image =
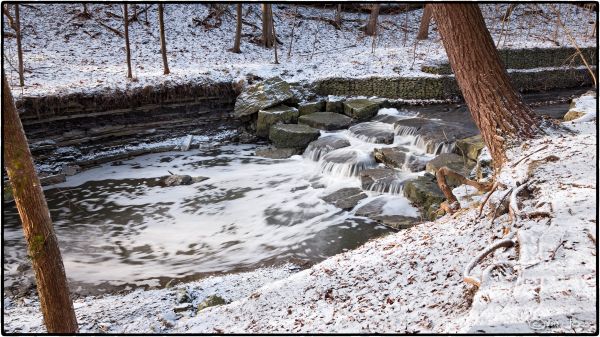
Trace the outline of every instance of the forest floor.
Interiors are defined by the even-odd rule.
[[[327,9],[281,4],[273,6],[276,33],[281,42],[278,48],[279,64],[274,64],[274,51],[259,46],[261,21],[260,4],[243,5],[242,53],[236,54],[227,50],[233,46],[236,14],[234,5],[227,6],[220,15],[215,15],[214,8],[207,4],[165,4],[166,36],[171,75],[163,75],[157,19],[157,6],[152,4],[147,11],[143,5],[137,5],[138,19],[131,22],[130,31],[134,80],[126,79],[125,48],[121,5],[115,4],[89,4],[90,19],[82,15],[83,6],[79,3],[55,3],[51,4],[29,4],[21,6],[21,13],[25,74],[25,88],[18,87],[16,42],[14,38],[5,37],[4,54],[7,73],[15,97],[131,89],[148,85],[199,83],[207,81],[236,81],[249,75],[265,78],[278,75],[291,82],[303,82],[338,76],[355,77],[384,76],[438,76],[421,72],[421,65],[445,60],[446,56],[433,22],[428,41],[415,40],[423,9],[402,13],[379,15],[378,36],[371,38],[361,30],[368,18],[368,13],[344,12],[341,29],[337,29],[329,22],[335,17],[335,5]],[[592,33],[596,13],[580,7],[563,4],[531,4],[517,5],[508,21],[503,23],[501,19],[507,8],[507,4],[480,4],[488,27],[499,48],[550,47],[572,47],[567,30],[579,46],[594,46],[597,40]],[[565,28],[559,25],[554,10],[558,10]],[[12,31],[5,22],[4,32]],[[134,9],[132,4],[130,10],[133,16]]]
[[[570,131],[548,131],[547,135],[526,142],[508,152],[508,160],[496,181],[503,185],[492,193],[479,217],[479,207],[484,197],[459,185],[455,190],[460,197],[462,209],[456,213],[369,242],[355,250],[334,256],[308,269],[298,272],[291,266],[210,278],[165,289],[77,299],[74,303],[82,332],[132,332],[275,333],[321,332],[388,333],[394,332],[535,333],[597,332],[596,300],[597,296],[597,179],[597,120],[575,122],[565,122],[561,125]],[[4,332],[44,332],[38,299],[15,300],[4,298]],[[492,245],[509,239],[512,246],[498,249],[478,261],[471,270],[466,270],[476,256]],[[230,304],[211,307],[198,312],[195,307],[210,295],[219,295]],[[514,211],[513,221],[506,210],[507,202]],[[474,282],[465,283],[465,275]]]

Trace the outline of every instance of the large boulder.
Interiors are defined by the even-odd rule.
[[[280,148],[284,148],[305,149],[308,145],[308,144],[316,139],[320,136],[320,131],[306,125],[296,124],[277,124],[270,127],[269,138],[275,147]]]
[[[475,162],[454,153],[444,153],[437,156],[426,164],[426,171],[434,175],[442,167],[447,167],[465,177],[468,177],[470,173],[475,165]],[[446,181],[449,186],[455,187],[460,185],[459,181],[452,177],[446,177]]]
[[[329,135],[320,138],[310,143],[304,152],[304,156],[309,158],[315,161],[317,161],[323,156],[331,151],[341,148],[347,147],[351,145],[347,139],[337,135]]]
[[[291,157],[291,156],[300,154],[302,152],[298,149],[294,148],[264,148],[262,149],[257,149],[255,153],[257,157],[258,156],[273,159],[285,159]]]
[[[445,197],[441,190],[439,189],[435,177],[427,173],[426,175],[418,177],[405,181],[403,191],[405,196],[414,204],[423,210],[428,218],[432,208],[435,208],[444,201]]]
[[[408,170],[412,172],[417,172],[425,170],[425,161],[419,157],[411,154],[408,148],[401,146],[398,147],[380,148],[374,150],[374,157],[379,162],[390,168]]]
[[[264,109],[278,105],[292,98],[293,96],[290,85],[279,77],[274,77],[250,86],[237,97],[234,108],[234,117],[238,118],[251,115],[262,109]]]
[[[371,201],[361,207],[355,211],[355,215],[367,217],[394,229],[404,229],[409,228],[420,222],[419,218],[411,215],[403,214],[398,214],[405,208],[409,208],[410,204],[403,207],[402,203],[407,202],[402,197],[394,196],[389,197],[381,197]],[[396,203],[399,203],[401,207],[397,207]]]
[[[317,112],[325,111],[326,105],[325,101],[316,101],[312,102],[305,102],[299,103],[298,110],[300,115],[305,115]]]
[[[280,105],[275,107],[259,110],[257,116],[256,135],[260,137],[268,137],[271,126],[278,123],[290,124],[291,123],[296,123],[298,119],[299,113],[298,109],[293,107],[289,107],[284,105]]]
[[[397,194],[401,193],[403,182],[399,177],[396,170],[388,168],[373,168],[371,169],[366,169],[360,173],[361,187],[365,190],[376,191],[374,192]]]
[[[305,124],[310,126],[316,128],[324,130],[335,130],[347,128],[351,124],[352,120],[351,118],[337,113],[329,112],[315,112],[315,113],[304,115],[299,117],[298,122],[301,124]]]
[[[376,115],[384,100],[380,99],[351,99],[344,102],[344,114],[353,118],[357,120],[366,120],[371,118]]]
[[[363,199],[368,197],[360,188],[343,188],[322,198],[325,201],[332,204],[341,209],[346,210],[350,210],[354,208],[358,203],[358,202]]]
[[[367,142],[381,144],[392,144],[395,136],[393,126],[389,124],[378,122],[365,122],[353,126],[349,128],[350,133],[356,137]]]
[[[480,134],[475,136],[474,136],[456,140],[456,145],[455,152],[460,155],[465,156],[470,160],[477,161],[478,157],[485,145],[485,144]]]

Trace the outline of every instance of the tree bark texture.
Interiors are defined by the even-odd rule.
[[[4,72],[2,73],[3,96],[2,100],[4,165],[11,185],[13,195],[21,220],[28,249],[28,256],[35,272],[37,289],[40,301],[44,322],[49,333],[75,333],[78,329],[77,321],[69,294],[68,285],[58,244],[53,228],[51,218],[39,179],[36,173],[26,137]]]
[[[500,168],[506,159],[505,148],[509,142],[518,141],[532,137],[540,131],[539,126],[540,120],[524,102],[511,84],[506,70],[500,59],[491,36],[485,25],[484,19],[477,4],[457,3],[435,3],[430,5],[451,66],[463,96],[474,120],[480,131],[484,141],[490,151],[496,169]]]
[[[162,56],[164,70],[164,74],[166,75],[170,73],[170,71],[168,65],[166,46],[165,32],[164,25],[164,11],[163,4],[158,4],[159,21],[160,37],[161,52]]]
[[[22,88],[24,85],[24,74],[23,57],[22,42],[22,38],[20,22],[20,14],[19,5],[15,3],[15,30],[17,47],[18,61],[19,83]]]
[[[419,40],[425,40],[428,38],[429,26],[431,21],[432,13],[431,6],[426,4],[424,7],[423,15],[422,16],[418,33],[417,38]]]
[[[129,29],[128,10],[128,5],[124,3],[123,8],[124,30],[126,53],[126,59],[128,72],[127,73],[127,78],[131,79],[132,78],[133,78],[132,74],[131,63],[131,56],[130,45],[128,27]]]
[[[262,4],[262,43],[264,47],[268,48],[272,47],[274,42],[273,29],[271,26],[272,24],[272,19],[271,4]]]
[[[240,48],[241,44],[242,21],[242,4],[237,4],[236,7],[237,16],[236,25],[236,33],[234,43],[234,45],[232,49],[232,52],[236,53],[240,53],[241,52]]]
[[[372,8],[367,26],[365,31],[366,35],[373,36],[377,34],[377,27],[379,11],[381,6],[380,4],[374,4]]]

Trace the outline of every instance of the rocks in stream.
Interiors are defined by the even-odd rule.
[[[347,128],[351,124],[352,120],[351,118],[341,114],[332,112],[316,112],[310,114],[304,115],[299,117],[298,122],[318,129],[325,130],[335,130]]]
[[[310,143],[304,152],[305,156],[309,158],[314,161],[318,161],[321,157],[330,152],[334,150],[351,146],[350,142],[345,138],[338,135],[327,135],[329,136],[322,137]]]
[[[66,181],[66,175],[63,173],[59,174],[53,175],[48,175],[40,174],[39,177],[40,183],[42,186],[46,186],[61,183]]]
[[[289,107],[284,105],[280,105],[275,107],[264,109],[259,110],[257,116],[256,135],[260,137],[265,137],[265,138],[269,136],[270,127],[275,124],[280,123],[288,124],[291,123],[296,123],[298,119],[299,113],[298,109],[293,107]]]
[[[367,142],[381,144],[392,144],[395,136],[393,127],[389,124],[378,122],[364,122],[353,126],[349,128],[349,132],[354,136],[358,138]]]
[[[366,169],[360,173],[361,185],[364,190],[377,191],[375,192],[384,193],[399,194],[402,190],[402,182],[399,178],[396,170],[388,168],[374,168],[370,169]]]
[[[274,77],[250,86],[237,97],[234,108],[234,116],[238,118],[251,115],[258,112],[260,110],[275,106],[284,102],[292,98],[293,94],[290,88],[290,85],[279,77]]]
[[[311,114],[317,112],[325,111],[326,107],[326,102],[324,101],[315,101],[313,102],[305,102],[299,103],[298,108],[299,113],[301,116],[304,115]]]
[[[444,153],[437,156],[426,164],[426,171],[434,175],[435,175],[439,168],[446,166],[447,167],[463,176],[468,178],[469,175],[475,165],[475,162],[454,153]],[[449,186],[454,187],[461,185],[459,181],[452,177],[446,177],[446,181]]]
[[[327,102],[326,101],[325,111],[327,112],[344,113],[344,102],[339,98],[333,96],[329,96]]]
[[[374,117],[385,100],[381,99],[350,99],[343,102],[344,110],[344,114],[357,120],[366,120]]]
[[[184,185],[189,185],[209,179],[208,177],[204,177],[200,176],[196,177],[192,177],[188,175],[180,175],[172,174],[174,175],[167,176],[162,182],[165,187],[168,187]]]
[[[332,204],[337,207],[347,211],[353,209],[357,205],[359,201],[368,197],[360,188],[343,188],[328,195],[322,198],[325,201]]]
[[[366,169],[376,166],[376,163],[371,153],[357,149],[347,148],[341,148],[330,152],[323,156],[321,160],[321,172],[336,176],[347,177],[358,176],[358,174]]]
[[[480,134],[475,136],[474,136],[456,140],[456,147],[455,152],[470,159],[470,160],[477,161],[480,153],[485,146],[485,144]]]
[[[394,229],[407,229],[420,222],[418,218],[399,214],[394,214],[387,209],[388,199],[384,198],[378,198],[362,206],[355,211],[355,215],[367,217]]]
[[[257,149],[255,154],[258,156],[273,159],[285,159],[295,155],[302,154],[301,150],[294,148],[265,148],[261,149]]]
[[[432,210],[437,209],[437,205],[444,201],[445,197],[437,184],[435,177],[429,174],[405,181],[403,189],[403,194],[414,204],[421,208],[429,218]]]
[[[306,125],[296,124],[277,124],[270,127],[269,138],[274,146],[278,148],[286,148],[305,149],[309,143],[316,139],[320,136],[320,131]]]
[[[415,145],[419,147],[428,153],[437,154],[447,152],[452,152],[453,147],[456,140],[473,136],[477,134],[474,130],[464,127],[457,123],[444,122],[425,118],[416,117],[399,120],[393,124],[397,135],[405,135],[416,136]]]
[[[379,162],[390,168],[394,168],[406,170],[413,172],[417,172],[425,170],[425,161],[418,157],[410,153],[409,149],[402,146],[397,147],[383,148],[378,148],[374,149],[374,157]]]

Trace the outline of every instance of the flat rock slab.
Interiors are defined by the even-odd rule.
[[[386,100],[378,99],[351,99],[344,102],[344,114],[357,120],[367,120],[375,116],[382,104]]]
[[[425,211],[428,218],[433,205],[438,205],[445,200],[445,197],[438,186],[434,176],[427,174],[425,176],[421,176],[405,181],[403,189],[404,196],[405,196],[414,204]]]
[[[320,138],[310,143],[306,149],[304,155],[312,160],[317,161],[323,156],[328,153],[334,150],[351,146],[350,142],[345,138],[335,135],[329,135]]]
[[[358,138],[367,142],[379,144],[392,144],[394,140],[395,133],[393,127],[389,124],[378,122],[365,122],[353,126],[349,128],[349,132],[354,136]]]
[[[346,210],[350,210],[354,208],[358,203],[361,199],[367,198],[367,195],[359,188],[343,188],[324,197],[322,199],[327,202],[332,204],[341,209]]]
[[[264,148],[262,149],[257,149],[255,153],[257,157],[258,156],[273,159],[285,159],[290,157],[294,155],[298,155],[302,152],[297,149],[293,148]]]
[[[355,215],[367,217],[394,229],[404,229],[409,228],[421,222],[419,218],[402,215],[387,214],[384,208],[387,202],[384,198],[378,198],[362,206],[356,210]]]
[[[447,152],[452,152],[455,142],[459,139],[474,136],[478,133],[471,129],[464,127],[457,123],[450,123],[423,118],[416,117],[414,118],[402,119],[393,124],[397,135],[407,135],[416,136],[415,146],[416,145],[428,153],[437,154]]]
[[[351,118],[341,114],[332,112],[316,112],[310,114],[304,115],[299,117],[298,123],[308,125],[312,127],[324,130],[335,130],[348,128],[352,121]]]
[[[237,97],[234,108],[234,117],[238,118],[256,113],[260,110],[268,108],[282,103],[292,98],[293,96],[290,85],[279,77],[274,77],[250,86]]]
[[[316,101],[314,102],[305,102],[299,103],[298,108],[299,114],[301,115],[305,115],[317,112],[324,111],[325,111],[326,107],[326,102],[324,101]]]
[[[459,155],[463,155],[470,159],[470,160],[477,161],[480,153],[485,146],[485,144],[480,134],[475,136],[461,139],[456,141],[456,147],[455,152],[459,154]]]
[[[269,138],[275,147],[280,148],[286,148],[305,149],[309,143],[317,139],[320,135],[320,131],[306,125],[296,124],[277,124],[270,127]]]
[[[386,167],[407,170],[413,172],[417,172],[425,170],[426,162],[421,158],[410,153],[408,148],[400,146],[399,147],[385,148],[379,148],[374,150],[374,156],[377,161],[384,164]]]
[[[360,173],[361,186],[364,190],[377,191],[375,192],[397,194],[401,192],[403,183],[399,178],[396,170],[388,168],[373,168],[371,169],[366,169]]]
[[[327,112],[344,113],[344,103],[342,100],[329,97],[326,103],[325,111]]]
[[[298,119],[299,113],[298,109],[293,107],[289,107],[284,105],[280,105],[275,107],[264,109],[259,110],[257,116],[256,135],[260,137],[268,137],[271,126],[278,123],[290,124],[291,123],[296,123]]]

